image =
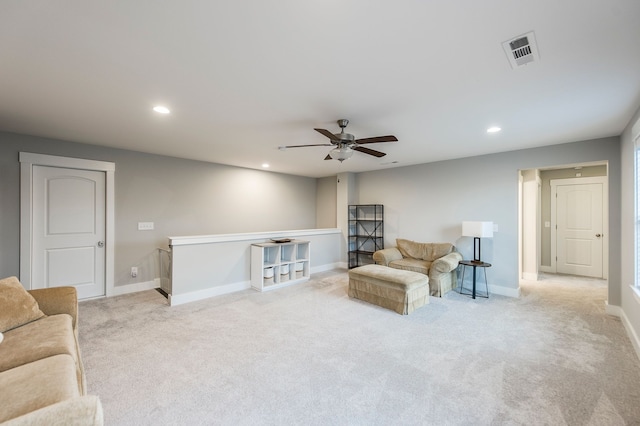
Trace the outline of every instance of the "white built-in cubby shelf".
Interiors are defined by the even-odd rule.
[[[288,242],[276,243],[277,242],[257,243],[251,245],[251,287],[257,290],[266,291],[310,280],[310,241],[294,240]]]

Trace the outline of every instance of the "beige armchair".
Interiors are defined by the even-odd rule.
[[[374,261],[378,264],[397,269],[406,270],[422,273],[429,277],[430,296],[441,297],[457,285],[457,267],[462,256],[451,243],[421,243],[403,239],[396,239],[397,246],[377,251],[373,255]]]

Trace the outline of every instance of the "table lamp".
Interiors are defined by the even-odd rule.
[[[493,238],[493,222],[469,221],[464,221],[462,225],[462,236],[470,237],[474,237],[474,261],[481,262],[481,238]]]

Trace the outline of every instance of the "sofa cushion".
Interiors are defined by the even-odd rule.
[[[77,291],[75,287],[67,286],[61,287],[54,287],[39,289],[33,289],[28,291],[31,296],[37,301],[40,309],[45,315],[53,315],[65,313],[71,315],[74,330],[77,330],[78,307],[77,296]]]
[[[16,277],[11,277],[0,280],[0,332],[4,332],[38,319],[44,316],[44,313],[40,310],[37,302],[24,288]]]
[[[70,355],[74,361],[78,361],[77,348],[70,315],[66,314],[60,314],[42,318],[38,320],[14,329],[4,333],[4,340],[0,347],[0,372],[45,358],[61,354]]]
[[[428,284],[428,277],[403,270],[392,269],[381,265],[375,265],[371,264],[351,269],[348,274],[350,279],[354,279],[371,283],[378,286],[397,288],[406,291],[417,287],[421,287]]]
[[[431,262],[453,251],[453,245],[450,243],[421,243],[404,239],[396,239],[397,246],[403,257],[408,258],[419,259],[429,261]]]
[[[404,258],[399,260],[395,260],[389,263],[389,267],[397,269],[418,272],[428,276],[429,270],[432,262],[418,259],[408,258]]]
[[[5,421],[62,401],[79,396],[79,392],[76,377],[76,363],[70,355],[57,355],[26,364],[0,373],[0,395],[2,395],[2,402],[0,406],[0,422]]]
[[[59,426],[103,426],[104,424],[102,405],[98,397],[93,395],[89,395],[65,400],[34,411],[8,421],[2,424],[2,426],[32,426],[36,425]]]

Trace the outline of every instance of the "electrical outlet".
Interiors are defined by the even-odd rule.
[[[136,278],[138,274],[138,268],[136,267],[132,267],[131,270],[131,277]]]
[[[138,222],[138,230],[154,230],[154,222]]]

